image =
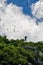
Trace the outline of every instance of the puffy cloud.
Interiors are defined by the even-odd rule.
[[[43,18],[43,0],[39,0],[39,1],[32,5],[32,14],[38,19]]]
[[[41,22],[38,21],[36,22],[40,22],[38,24],[39,30],[38,28],[39,33],[38,31],[37,34],[36,33],[38,40],[39,41],[43,41],[43,0],[40,0],[34,4],[33,3],[31,7],[33,16],[37,19],[35,20],[39,19],[40,20],[41,18]]]
[[[43,23],[39,23],[39,25],[37,25],[35,21],[37,20],[32,18],[30,16],[28,16],[23,13],[22,8],[17,6],[18,6],[11,3],[6,6],[6,4],[4,2],[5,2],[5,0],[2,0],[3,1],[2,4],[0,3],[2,5],[2,7],[0,7],[0,35],[7,35],[8,38],[10,39],[24,39],[25,36],[27,36],[27,41],[40,41],[40,40],[43,40],[42,34],[43,35],[43,28],[42,27],[43,26]],[[3,7],[3,3],[5,4]],[[1,0],[0,0],[1,1]],[[33,8],[34,8],[34,7]],[[34,10],[34,9],[33,10]]]
[[[6,1],[7,0],[0,0],[0,7],[3,7],[5,5]]]
[[[3,4],[7,1],[5,0],[0,0],[1,5],[3,2]]]

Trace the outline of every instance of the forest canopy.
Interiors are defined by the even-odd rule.
[[[4,36],[0,36],[0,65],[43,65],[43,42],[27,42],[22,39],[20,40],[16,40],[12,39],[10,40],[6,38],[8,37]]]

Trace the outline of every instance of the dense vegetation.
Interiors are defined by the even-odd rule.
[[[0,38],[0,65],[43,65],[42,63],[43,61],[43,42],[26,42],[23,40],[16,40],[10,39],[12,40],[7,39],[6,36],[2,37],[1,35]]]

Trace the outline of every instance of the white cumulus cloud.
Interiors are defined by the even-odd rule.
[[[11,3],[10,4],[6,5],[6,3],[5,3],[6,0],[0,0],[0,35],[6,35],[9,39],[24,39],[25,36],[27,36],[27,41],[42,41],[43,40],[43,28],[42,27],[43,27],[43,22],[42,23],[39,23],[39,25],[37,25],[35,21],[37,20],[32,18],[31,17],[24,14],[22,9],[22,7],[18,7],[18,6]],[[34,16],[37,9],[35,10],[34,6],[32,6],[33,7],[33,11],[32,12],[34,11]],[[42,15],[39,17],[38,18],[40,18]],[[39,6],[38,4],[37,6]],[[36,5],[36,3],[35,4]],[[36,7],[36,6],[35,6]]]
[[[43,0],[39,0],[39,1],[32,5],[32,14],[38,19],[43,18]]]

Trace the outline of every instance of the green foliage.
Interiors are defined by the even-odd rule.
[[[18,64],[24,65],[28,65],[28,63],[30,63],[34,65],[36,65],[34,63],[36,62],[33,60],[37,58],[41,61],[43,61],[43,55],[38,55],[38,53],[36,53],[41,51],[43,54],[43,42],[36,42],[38,43],[30,42],[26,42],[23,40],[14,40],[12,39],[10,40],[6,38],[8,37],[4,36],[5,37],[0,36],[0,65],[20,65]],[[36,48],[36,49],[35,50],[35,48]],[[34,50],[33,51],[33,49],[34,49]]]

